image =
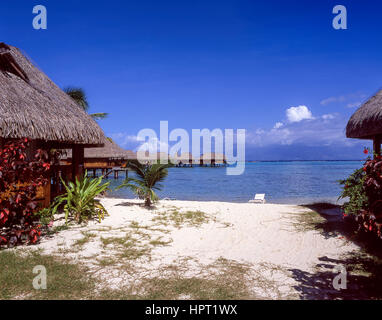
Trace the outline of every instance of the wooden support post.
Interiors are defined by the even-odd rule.
[[[80,145],[75,145],[72,149],[72,179],[74,182],[76,178],[80,180],[83,174],[84,164],[84,147]]]
[[[376,136],[375,138],[374,136],[373,143],[373,153],[377,156],[381,155],[381,140],[380,136]]]

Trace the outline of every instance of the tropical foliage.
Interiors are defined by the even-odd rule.
[[[340,199],[348,199],[348,201],[344,203],[343,208],[345,215],[351,215],[358,214],[362,210],[368,208],[368,199],[364,187],[364,182],[366,177],[365,172],[363,168],[354,171],[347,179],[338,181],[343,185],[343,190],[339,198]]]
[[[110,183],[102,183],[102,177],[95,179],[91,179],[87,177],[87,171],[81,180],[77,179],[74,183],[70,182],[67,184],[61,179],[63,185],[66,191],[64,194],[57,197],[52,207],[52,213],[55,214],[59,207],[63,206],[66,222],[68,222],[68,218],[73,217],[76,222],[80,223],[85,220],[88,220],[97,215],[99,221],[101,221],[107,213],[106,209],[104,207],[96,197],[107,191]]]
[[[126,167],[134,172],[136,177],[129,177],[116,189],[124,188],[128,188],[134,192],[139,198],[145,200],[145,206],[151,206],[151,204],[159,199],[154,190],[161,190],[163,186],[159,183],[164,181],[168,175],[168,168],[172,165],[168,164],[143,164],[136,160],[132,160],[127,163]]]
[[[85,92],[82,88],[80,88],[68,87],[63,90],[81,107],[81,108],[87,112],[89,109],[89,105]],[[89,114],[93,119],[97,120],[106,118],[109,115],[106,113],[91,113],[93,114]]]
[[[54,162],[54,154],[50,154],[46,151],[40,149],[33,155],[27,155],[29,144],[28,138],[6,143],[0,150],[0,246],[5,245],[12,246],[24,243],[32,244],[37,242],[41,234],[38,218],[35,214],[39,209],[38,194],[48,182],[49,171],[51,166]]]
[[[343,205],[344,216],[353,215],[362,230],[375,233],[382,238],[382,157],[380,156],[374,155],[374,159],[368,158],[361,169],[357,170],[346,180],[340,181],[344,186],[343,191],[340,198],[347,198],[350,200]],[[365,155],[367,153],[365,149]]]

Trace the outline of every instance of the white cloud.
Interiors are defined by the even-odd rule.
[[[334,114],[324,114],[322,117],[322,119],[326,120],[330,120],[335,118],[336,115]]]
[[[282,122],[278,122],[274,125],[274,129],[278,129],[282,127],[284,124]]]
[[[359,92],[353,94],[343,95],[335,97],[336,96],[330,97],[325,99],[320,102],[321,105],[325,106],[332,103],[343,103],[347,102],[347,107],[351,108],[360,106],[363,103],[359,100],[364,100],[367,96],[364,94]]]
[[[131,145],[132,144],[136,144],[138,143],[137,136],[128,134],[126,133],[113,133],[108,135],[122,147],[126,147]]]
[[[303,120],[314,119],[310,110],[304,105],[303,105],[296,107],[292,107],[286,110],[286,114],[288,121],[292,123],[297,122],[299,122]]]
[[[259,146],[271,145],[273,144],[290,145],[293,141],[293,139],[290,139],[291,132],[288,128],[282,129],[278,129],[274,128],[268,131],[266,131],[261,129],[257,129],[254,134],[247,132],[246,140],[248,144]]]
[[[347,104],[347,108],[357,108],[361,106],[362,102],[358,101],[360,102],[356,102]]]
[[[330,97],[325,99],[320,102],[320,104],[325,106],[331,103],[338,102],[344,102],[346,101],[346,97],[344,96],[340,96],[336,97]]]
[[[337,113],[329,114],[325,114],[319,117],[313,117],[310,111],[306,112],[306,109],[302,114],[298,113],[299,117],[296,116],[296,112],[293,113],[293,118],[290,120],[305,119],[310,119],[310,121],[290,121],[286,123],[284,122],[282,126],[274,126],[270,130],[258,129],[253,132],[248,132],[246,139],[248,145],[263,147],[271,145],[288,145],[323,146],[337,145],[346,146],[354,145],[357,141],[355,140],[347,139],[345,135],[345,129],[348,118]],[[298,111],[306,108],[301,108]]]
[[[125,133],[114,133],[107,136],[109,136],[119,145],[124,148],[132,149],[136,151],[141,148],[150,152],[151,153],[159,152],[161,147],[163,147],[167,148],[168,144],[164,142],[162,142],[157,138],[150,139],[147,141],[142,143],[142,141],[138,141],[137,135],[133,135]]]

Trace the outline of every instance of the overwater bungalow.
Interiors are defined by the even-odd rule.
[[[217,166],[224,165],[227,163],[225,155],[221,153],[217,153],[213,152],[211,153],[207,153],[202,155],[200,159],[200,165],[203,166]]]
[[[47,172],[51,177],[51,184],[47,185],[41,193],[41,200],[45,207],[58,192],[58,179],[54,179],[58,174],[63,176],[68,180],[79,177],[83,174],[84,162],[84,148],[90,147],[94,148],[103,146],[105,139],[104,133],[97,123],[64,92],[57,86],[18,49],[4,43],[0,43],[0,146],[11,139],[29,138],[31,142],[30,153],[37,149],[71,149],[73,156],[71,166],[59,166],[52,168]]]
[[[380,155],[381,153],[382,129],[382,90],[381,90],[368,100],[353,114],[348,123],[346,129],[346,135],[348,138],[352,138],[369,140],[373,140],[373,149],[375,154]]]
[[[194,156],[189,152],[185,152],[180,155],[175,155],[172,157],[172,161],[176,166],[183,167],[183,166],[192,167],[200,163],[200,159]]]
[[[137,159],[141,162],[146,162],[152,164],[156,163],[161,160],[166,159],[167,159],[168,163],[171,163],[171,158],[168,153],[162,152],[155,152],[143,151],[139,151],[136,153]]]
[[[93,171],[93,175],[95,176],[97,170],[101,170],[103,175],[107,175],[113,172],[116,179],[120,171],[126,171],[124,167],[127,161],[130,160],[137,159],[136,153],[130,150],[126,150],[122,148],[117,144],[109,138],[104,139],[104,146],[100,148],[85,148],[84,157],[84,168],[89,171]],[[72,160],[72,153],[69,149],[66,156],[63,160],[66,164],[71,164]]]

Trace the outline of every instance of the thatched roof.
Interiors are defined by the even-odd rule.
[[[199,159],[196,157],[191,154],[193,153],[188,152],[184,152],[180,155],[175,154],[175,155],[171,157],[171,160],[176,164],[180,162],[185,163],[191,163],[189,162],[195,163],[199,163]]]
[[[346,129],[346,135],[348,138],[371,139],[377,135],[382,135],[382,90],[375,95],[366,102],[353,114],[348,123]]]
[[[0,138],[21,138],[26,137],[31,139],[69,143],[97,145],[102,144],[105,138],[102,130],[94,120],[83,110],[64,92],[59,88],[41,71],[36,67],[15,47],[0,43]]]
[[[86,163],[86,159],[108,159],[112,160],[113,159],[132,160],[137,158],[136,153],[130,150],[126,150],[122,148],[114,142],[106,138],[104,141],[104,147],[100,148],[85,148],[84,155],[85,161]],[[67,150],[66,158],[72,158],[72,154],[71,150]]]
[[[142,162],[146,162],[147,161],[151,163],[155,163],[160,160],[162,159],[166,159],[169,160],[170,158],[170,157],[167,153],[163,152],[152,152],[140,150],[136,152],[137,158],[137,159]]]
[[[226,158],[224,154],[220,153],[211,152],[213,153],[209,153],[203,154],[201,157],[201,161],[202,159],[203,163],[209,163],[213,161],[215,161],[215,163],[222,163],[226,162]]]
[[[129,150],[126,150],[122,148],[114,142],[113,142],[108,139],[106,139],[104,145],[104,147],[100,148],[85,148],[85,159],[90,158],[103,158],[114,159],[112,158],[127,160],[136,159],[136,155],[133,151]]]

